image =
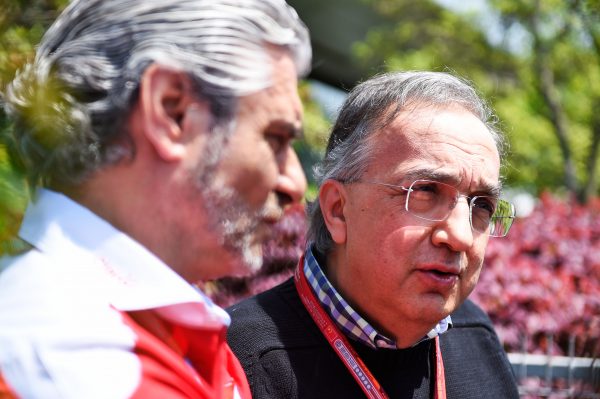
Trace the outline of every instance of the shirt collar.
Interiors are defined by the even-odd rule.
[[[162,261],[140,244],[105,221],[86,208],[63,195],[46,189],[40,189],[37,193],[36,200],[30,204],[25,214],[19,236],[40,251],[62,263],[72,263],[73,275],[82,275],[76,269],[90,266],[89,272],[97,275],[103,297],[117,310],[126,311],[149,309],[155,309],[164,316],[176,322],[191,326],[214,327],[221,327],[230,323],[230,319],[226,312],[213,303],[205,294],[190,285]]]
[[[331,284],[323,272],[316,258],[315,258],[311,247],[305,253],[303,269],[308,282],[319,301],[324,309],[344,333],[346,335],[373,348],[378,348],[397,349],[396,342],[392,339],[380,333],[354,310],[344,299]],[[442,320],[422,339],[417,344],[425,340],[434,338],[439,335],[445,333],[451,325],[451,317],[448,316]]]

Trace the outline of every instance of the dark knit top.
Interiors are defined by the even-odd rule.
[[[301,303],[292,279],[276,287],[227,309],[232,317],[232,324],[228,331],[229,344],[239,359],[246,373],[254,399],[271,398],[291,399],[300,398],[365,398],[364,393],[332,349]],[[488,318],[483,311],[470,301],[466,301],[452,316],[453,328],[441,336],[441,347],[445,367],[447,395],[448,399],[491,398],[519,398],[511,367]],[[431,398],[434,370],[434,340],[427,340],[412,348],[399,350],[385,349],[372,349],[363,344],[351,341],[366,365],[383,387],[390,398]]]

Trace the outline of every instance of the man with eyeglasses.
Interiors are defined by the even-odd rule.
[[[316,170],[320,195],[311,208],[308,246],[292,279],[268,291],[228,309],[234,320],[227,338],[246,371],[254,398],[518,398],[518,393],[509,362],[486,314],[468,299],[478,280],[489,237],[505,237],[516,214],[513,205],[499,198],[501,190],[500,168],[504,145],[491,111],[468,83],[450,74],[429,72],[400,72],[381,75],[362,83],[351,92],[341,110],[330,137],[324,160]]]

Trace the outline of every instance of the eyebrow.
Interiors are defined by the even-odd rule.
[[[445,171],[429,169],[430,168],[424,168],[420,169],[413,169],[403,174],[402,179],[413,181],[423,179],[437,181],[456,186],[460,184],[460,179],[457,175]],[[495,184],[484,183],[479,188],[476,192],[481,194],[495,197],[499,197],[502,190],[501,183]]]
[[[268,126],[267,130],[272,129],[279,130],[277,131],[283,132],[288,135],[288,137],[295,139],[304,139],[304,131],[302,126],[298,126],[285,120],[273,120]]]

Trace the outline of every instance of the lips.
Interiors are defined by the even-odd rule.
[[[421,267],[417,269],[417,273],[424,283],[430,287],[443,290],[451,288],[458,282],[460,275],[460,267],[437,264],[429,264]]]
[[[429,264],[417,268],[421,271],[426,272],[432,272],[441,274],[445,274],[460,275],[460,266],[455,266],[439,264]]]

